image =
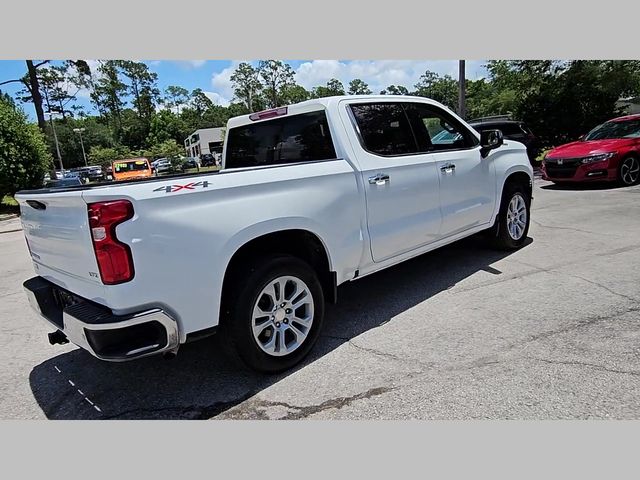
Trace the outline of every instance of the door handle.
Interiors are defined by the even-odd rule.
[[[380,173],[377,174],[369,177],[368,180],[370,184],[380,185],[384,185],[384,184],[389,182],[389,178],[390,178],[388,174]]]
[[[455,164],[447,164],[443,166],[439,169],[444,173],[450,173],[454,171],[455,171]]]

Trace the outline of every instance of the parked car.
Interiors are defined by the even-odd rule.
[[[72,186],[83,185],[82,180],[77,176],[75,177],[71,177],[60,179],[46,181],[44,185],[45,188],[52,188],[67,187]]]
[[[469,124],[480,133],[486,130],[499,129],[503,134],[504,138],[520,142],[526,146],[529,160],[534,167],[540,164],[536,160],[539,153],[539,143],[537,138],[532,132],[525,122],[512,120],[509,116],[498,116],[496,117],[486,117],[470,120]]]
[[[210,154],[202,154],[201,157],[201,166],[203,167],[207,167],[216,166],[216,161],[214,155],[209,153]]]
[[[199,169],[200,166],[197,158],[193,157],[186,157],[183,161],[181,165],[181,169],[183,172],[190,169]]]
[[[37,275],[23,284],[32,306],[56,330],[50,337],[50,343],[72,342],[104,360],[121,361],[162,353],[174,355],[182,344],[218,332],[250,368],[265,372],[283,371],[304,359],[321,333],[325,302],[336,302],[338,285],[358,279],[478,232],[485,232],[498,249],[516,249],[524,246],[529,226],[533,173],[523,144],[503,141],[500,130],[478,132],[441,104],[423,97],[375,95],[321,98],[228,120],[221,171],[191,176],[85,187],[68,192],[24,191],[17,193],[22,224]],[[443,129],[461,135],[457,145],[434,139]]]
[[[117,181],[122,180],[131,180],[152,177],[151,168],[149,162],[146,158],[135,158],[133,159],[120,160],[113,162],[112,171],[113,178]]]
[[[166,158],[156,160],[154,163],[155,164],[154,168],[156,176],[157,175],[163,173],[172,172],[173,168],[171,160],[170,160]]]
[[[598,181],[606,181],[617,182],[621,185],[626,186],[638,184],[640,180],[640,114],[614,118],[596,127],[576,141],[555,148],[546,154],[542,166],[542,178],[556,183]]]

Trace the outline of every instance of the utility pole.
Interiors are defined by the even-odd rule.
[[[458,113],[460,117],[464,119],[466,116],[466,96],[465,89],[466,85],[465,64],[465,60],[459,60],[459,90]]]
[[[88,164],[84,146],[82,136],[82,132],[84,132],[86,128],[74,128],[73,131],[79,134],[80,138],[83,156],[85,164],[85,166],[88,166]]]

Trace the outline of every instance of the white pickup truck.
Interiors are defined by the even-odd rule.
[[[321,98],[228,120],[221,171],[65,188],[24,191],[17,194],[24,232],[37,276],[23,283],[32,307],[57,330],[49,335],[51,343],[73,342],[103,360],[122,361],[154,354],[175,354],[181,344],[219,331],[249,367],[266,373],[289,369],[308,353],[321,331],[325,302],[336,302],[338,286],[486,229],[498,248],[514,249],[523,245],[528,232],[533,173],[523,144],[504,140],[499,130],[478,133],[442,104],[421,97],[380,95]]]

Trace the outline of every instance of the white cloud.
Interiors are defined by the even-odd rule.
[[[378,93],[390,85],[402,85],[411,90],[420,77],[426,70],[430,70],[441,75],[449,75],[457,79],[458,71],[458,61],[454,60],[450,61],[380,60],[367,61],[359,60],[342,62],[335,60],[315,60],[303,63],[296,69],[296,81],[305,88],[309,89],[319,85],[323,85],[332,78],[336,78],[344,84],[346,89],[349,82],[355,78],[359,78],[366,82],[374,93]],[[481,61],[466,61],[467,78],[476,79],[486,75]]]
[[[242,61],[233,61],[230,66],[217,73],[212,74],[211,82],[214,92],[210,93],[216,93],[223,98],[231,100],[234,96],[233,86],[230,77],[241,62]]]
[[[191,69],[196,69],[202,67],[206,62],[206,60],[182,60],[178,61],[174,61],[176,63],[184,68]]]
[[[230,99],[227,98],[223,96],[216,92],[207,91],[203,91],[204,95],[208,97],[214,104],[223,106],[224,107],[228,106],[230,103]]]

